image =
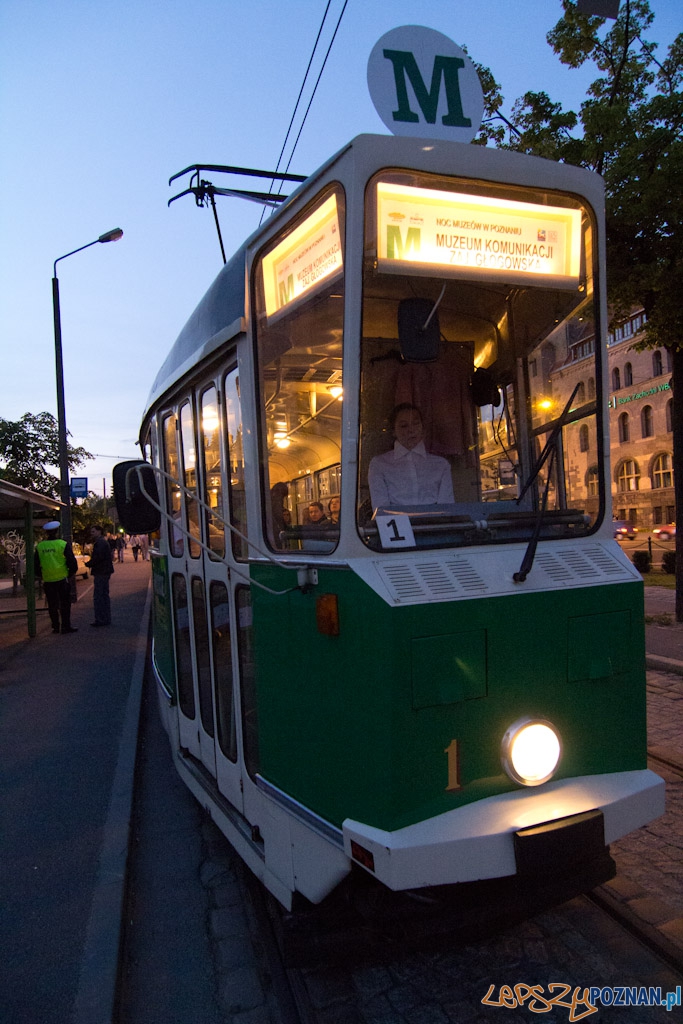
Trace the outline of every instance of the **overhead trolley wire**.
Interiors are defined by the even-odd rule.
[[[279,170],[306,84],[320,39],[330,8],[331,0],[328,0],[300,89],[294,109],[281,150],[275,170]],[[286,170],[289,169],[315,95],[344,14],[349,0],[345,0],[336,25],[308,104],[288,161]],[[261,215],[261,224],[265,211],[265,206]],[[274,184],[274,180],[271,184],[271,190]]]
[[[292,159],[315,95],[333,45],[347,5],[349,0],[345,0],[340,14],[331,40],[329,45],[318,77],[301,125],[287,164],[287,171],[291,163]]]

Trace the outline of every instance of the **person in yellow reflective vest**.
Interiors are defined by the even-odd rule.
[[[76,574],[78,566],[70,544],[58,538],[60,524],[56,521],[50,521],[43,528],[48,537],[36,545],[34,561],[36,576],[42,579],[53,633],[69,634],[78,631],[71,624],[71,589],[69,577]]]

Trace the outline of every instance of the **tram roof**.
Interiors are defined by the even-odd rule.
[[[246,244],[244,244],[224,266],[186,323],[157,374],[148,397],[147,408],[151,406],[164,391],[188,372],[199,361],[207,356],[225,340],[226,328],[238,321],[235,333],[240,329],[239,322],[245,315],[246,261]]]

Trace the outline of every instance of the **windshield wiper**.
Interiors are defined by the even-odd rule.
[[[536,462],[528,479],[524,485],[517,500],[518,505],[539,474],[544,465],[548,462],[547,476],[542,499],[537,515],[534,530],[518,572],[513,574],[513,580],[518,583],[524,582],[532,568],[538,541],[546,509],[553,467],[556,461],[558,440],[580,386],[580,381],[576,386],[549,436],[543,449]]]

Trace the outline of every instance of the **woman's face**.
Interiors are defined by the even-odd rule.
[[[394,425],[394,435],[397,441],[407,449],[411,450],[422,440],[423,434],[422,420],[419,412],[413,409],[401,410],[396,417]]]

